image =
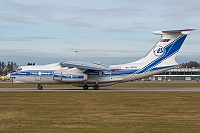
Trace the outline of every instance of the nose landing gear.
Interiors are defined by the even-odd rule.
[[[42,90],[43,88],[43,86],[39,84],[38,85],[38,90]]]

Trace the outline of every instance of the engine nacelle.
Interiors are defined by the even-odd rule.
[[[54,72],[53,76],[53,80],[55,80],[65,82],[71,83],[76,82],[82,82],[86,80],[87,80],[88,76],[88,75],[83,73],[80,69],[74,68],[70,69],[62,69]]]

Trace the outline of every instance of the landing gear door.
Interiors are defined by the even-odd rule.
[[[38,72],[35,76],[35,81],[40,81],[41,79],[41,72]]]

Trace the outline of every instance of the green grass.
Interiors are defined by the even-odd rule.
[[[95,132],[104,133],[111,132],[115,133],[128,132],[140,132],[144,133],[149,132],[183,132],[187,133],[189,132],[196,133],[200,131],[200,92],[89,92],[85,91],[83,92],[0,92],[0,132],[87,132]]]

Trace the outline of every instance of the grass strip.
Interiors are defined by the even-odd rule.
[[[97,92],[89,92],[84,92],[0,92],[0,132],[88,132],[94,133],[95,132],[102,133],[111,132],[115,133],[128,132],[139,132],[143,133],[150,132],[180,132],[184,133],[191,132],[196,133],[200,131],[200,92]]]

